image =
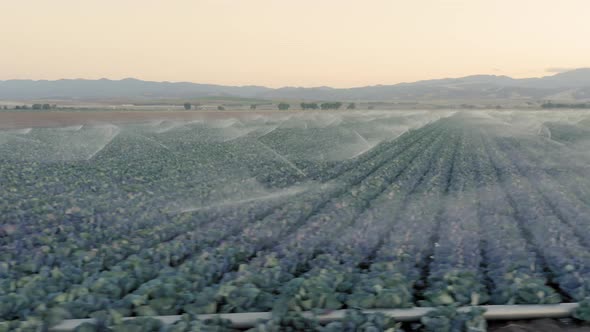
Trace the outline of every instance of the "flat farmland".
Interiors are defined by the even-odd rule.
[[[0,130],[7,129],[50,127],[62,127],[75,125],[92,124],[120,124],[137,123],[163,120],[164,119],[174,121],[189,121],[201,119],[248,118],[257,115],[270,115],[278,113],[284,114],[286,112],[270,111],[197,111],[143,111],[139,110],[131,111],[105,110],[72,110],[70,111],[0,111]]]
[[[436,307],[488,304],[547,304],[582,301],[590,294],[590,116],[583,112],[562,110],[558,112],[480,111],[376,111],[336,113],[280,112],[194,114],[186,111],[170,114],[116,113],[52,112],[34,119],[0,113],[3,129],[0,133],[0,316],[6,321],[47,320],[54,315],[64,318],[98,317],[103,313],[133,316],[259,312],[296,312],[316,310]]]

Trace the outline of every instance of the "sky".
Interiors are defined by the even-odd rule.
[[[0,80],[13,79],[107,78],[120,79],[129,77],[158,81],[184,81],[230,85],[299,86],[321,86],[348,87],[406,82],[428,79],[483,74],[506,75],[514,77],[539,77],[570,69],[590,66],[590,0],[237,0],[0,0]]]

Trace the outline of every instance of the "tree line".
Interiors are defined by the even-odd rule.
[[[319,109],[326,110],[336,110],[341,108],[343,104],[340,102],[327,102],[319,104],[317,103],[308,103],[302,102],[300,105],[302,110],[310,110],[308,109],[315,110]],[[356,104],[354,103],[349,103],[346,109],[356,109]]]
[[[327,102],[318,104],[314,102],[310,103],[302,102],[300,106],[302,110],[315,110],[319,109],[324,110],[337,110],[342,107],[343,103],[339,102]],[[286,103],[282,102],[278,104],[278,110],[288,110],[290,107],[290,105]],[[351,103],[345,108],[349,110],[356,109],[356,103]]]
[[[32,104],[31,106],[27,105],[17,105],[13,107],[13,109],[20,110],[26,110],[30,109],[35,110],[45,110],[56,109],[58,105],[53,104],[49,104],[45,103],[47,104]],[[9,108],[8,106],[4,105],[5,106],[0,106],[0,108],[5,109],[3,110],[8,110]]]
[[[584,103],[560,103],[546,102],[541,105],[541,107],[546,109],[559,108],[582,109],[585,109],[590,108],[590,104]]]
[[[310,102],[311,103],[301,102],[300,106],[302,110],[319,110],[317,109],[326,110],[338,110],[343,106],[343,102],[326,102],[322,103]],[[284,102],[277,103],[277,108],[280,110],[288,110],[292,106],[288,103]],[[356,104],[354,102],[347,104],[346,109],[348,110],[352,110],[356,109]],[[194,106],[188,102],[183,105],[185,110],[191,110]],[[254,104],[250,104],[250,110],[256,110],[258,105]],[[224,106],[218,106],[217,109],[220,110],[225,110]]]

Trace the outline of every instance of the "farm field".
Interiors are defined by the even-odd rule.
[[[83,125],[111,124],[120,125],[146,122],[147,121],[161,121],[161,119],[165,119],[169,121],[186,122],[202,120],[236,118],[238,119],[251,117],[253,114],[258,115],[272,115],[280,112],[274,111],[268,111],[260,110],[255,112],[251,111],[246,112],[242,111],[182,111],[176,110],[172,111],[160,110],[128,110],[98,109],[74,109],[70,110],[60,110],[40,111],[22,110],[18,111],[10,110],[4,110],[0,111],[0,129],[4,130],[46,127],[46,128],[65,127]]]
[[[375,111],[336,113],[264,113],[235,116],[92,123],[10,128],[0,130],[0,317],[8,327],[12,322],[53,323],[64,318],[231,313],[272,311],[279,314],[315,310],[433,307],[491,304],[547,304],[582,301],[590,295],[590,115],[580,111],[545,112],[493,111]]]

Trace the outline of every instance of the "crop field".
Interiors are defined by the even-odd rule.
[[[85,318],[105,315],[134,316],[258,312],[296,312],[314,310],[432,307],[486,304],[543,304],[582,301],[590,294],[590,115],[582,111],[544,112],[506,111],[428,111],[255,114],[248,116],[178,121],[163,120],[121,124],[86,124],[63,127],[7,129],[0,131],[0,316],[3,321],[53,322],[65,318]]]

